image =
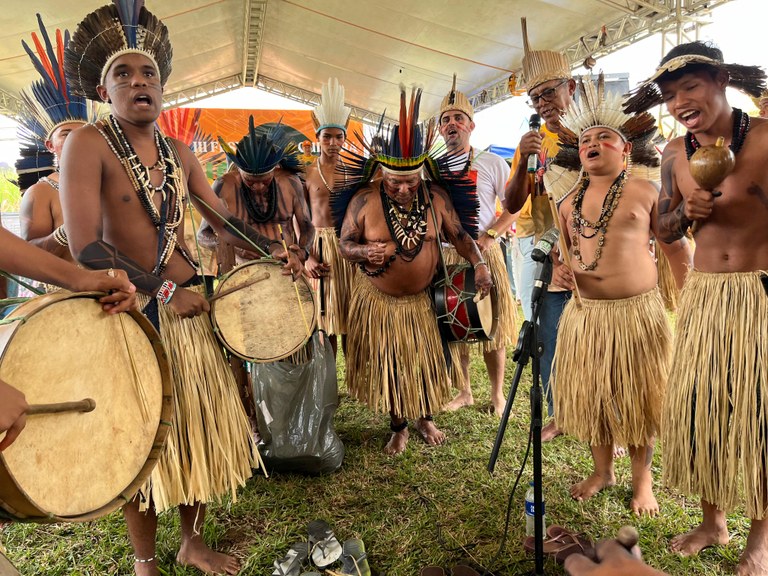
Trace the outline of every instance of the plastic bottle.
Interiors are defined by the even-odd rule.
[[[534,486],[534,481],[530,481],[528,489],[525,496],[525,508],[526,530],[526,536],[535,536],[535,509]],[[545,534],[546,527],[544,515],[546,511],[545,501],[542,501],[542,534]]]

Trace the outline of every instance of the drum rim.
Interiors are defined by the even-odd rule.
[[[168,356],[159,334],[150,321],[137,309],[132,309],[125,312],[136,322],[148,338],[157,359],[162,383],[162,393],[161,410],[157,430],[145,462],[133,480],[118,492],[111,501],[92,511],[75,515],[55,515],[46,511],[31,498],[23,487],[19,485],[9,468],[5,456],[0,451],[0,485],[13,494],[0,494],[0,507],[17,521],[30,522],[83,522],[97,519],[110,513],[132,500],[150,476],[165,447],[166,439],[169,434],[173,411],[173,394],[172,375]],[[25,320],[58,302],[76,298],[97,299],[105,295],[101,292],[71,292],[64,290],[54,292],[38,296],[20,305],[8,319],[19,317],[19,323],[8,322],[8,326],[14,326],[0,353],[0,366],[9,347]],[[22,315],[16,314],[25,307],[30,309]]]
[[[447,323],[444,319],[445,314],[441,315],[437,307],[442,306],[447,313],[447,298],[445,293],[448,288],[448,278],[441,276],[432,285],[432,292],[438,326],[441,333],[447,342],[464,343],[469,344],[493,340],[498,330],[499,317],[498,306],[498,293],[495,285],[491,287],[491,293],[485,298],[491,298],[492,314],[492,323],[490,331],[486,333],[485,329],[476,330],[468,329],[468,337],[461,338],[455,332],[452,324]],[[477,292],[474,275],[475,270],[470,263],[455,263],[445,265],[445,270],[465,270],[470,273],[464,277],[471,280],[471,286],[465,286],[465,291],[471,291],[470,288]],[[467,310],[470,321],[476,320],[478,325],[482,325],[476,308]],[[451,280],[455,274],[450,276]]]
[[[217,320],[215,311],[219,300],[215,300],[211,305],[210,316],[215,335],[219,342],[231,353],[242,360],[255,363],[269,363],[279,361],[292,355],[307,345],[315,331],[317,326],[317,303],[315,293],[306,277],[301,275],[293,281],[301,280],[307,288],[313,302],[312,311],[312,318],[310,322],[310,334],[305,336],[301,343],[296,346],[289,352],[268,358],[262,357],[249,357],[238,350],[228,341]],[[235,267],[217,279],[218,283],[214,295],[219,293],[228,279],[242,269],[255,265],[266,264],[275,265],[281,268],[283,263],[273,258],[264,258],[245,262]]]

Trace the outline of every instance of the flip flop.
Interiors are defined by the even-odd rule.
[[[343,542],[343,551],[341,555],[342,563],[342,569],[340,574],[358,576],[371,576],[371,571],[367,559],[367,555],[363,541],[360,539],[350,539]],[[437,572],[434,576],[438,576]]]
[[[550,555],[554,555],[564,548],[573,545],[573,540],[569,538],[553,537],[543,541],[543,548],[544,554]],[[535,553],[535,539],[533,536],[525,537],[523,544],[524,549],[531,554]]]
[[[302,564],[307,557],[307,545],[305,541],[292,544],[285,556],[279,560],[275,560],[273,564],[275,568],[271,576],[299,576]]]
[[[322,520],[316,520],[309,523],[307,530],[308,534],[309,549],[312,561],[318,568],[323,568],[332,564],[337,561],[342,554],[342,547],[337,539],[328,523]]]
[[[568,556],[574,553],[580,553],[592,559],[595,559],[595,551],[593,542],[561,526],[553,525],[547,529],[547,534],[553,539],[561,542],[566,545],[554,554],[556,561],[563,563]]]
[[[466,565],[455,565],[451,570],[451,576],[480,576],[480,573],[476,570]]]

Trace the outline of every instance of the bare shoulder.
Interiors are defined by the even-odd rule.
[[[24,193],[22,198],[22,202],[25,203],[32,201],[49,201],[57,194],[54,188],[46,182],[39,180],[39,181],[27,188]]]
[[[756,140],[759,142],[759,146],[763,147],[768,141],[768,119],[759,117],[750,117],[750,126],[747,143],[755,144],[750,141]]]
[[[275,178],[279,186],[286,186],[295,190],[297,189],[301,189],[302,185],[301,180],[297,174],[278,167],[275,174]]]
[[[430,187],[434,204],[436,210],[444,210],[448,206],[452,206],[448,192],[442,187],[433,183]]]
[[[630,194],[648,196],[654,198],[658,195],[658,190],[657,185],[653,182],[643,178],[629,177],[625,185],[625,193]]]
[[[236,171],[232,171],[226,173],[218,178],[214,183],[213,188],[218,196],[227,202],[231,200],[235,191],[237,190],[240,184],[240,178]]]
[[[86,148],[89,153],[102,147],[107,145],[105,140],[96,125],[88,124],[70,132],[67,137],[64,144],[64,150],[76,154],[83,155]]]

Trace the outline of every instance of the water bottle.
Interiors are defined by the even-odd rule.
[[[530,481],[528,489],[525,496],[525,508],[526,530],[526,536],[535,536],[535,509],[534,486],[534,481]],[[542,500],[542,534],[545,534],[545,502]]]

